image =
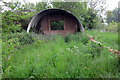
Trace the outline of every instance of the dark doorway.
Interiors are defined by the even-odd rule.
[[[64,21],[50,21],[50,24],[51,30],[64,30]]]

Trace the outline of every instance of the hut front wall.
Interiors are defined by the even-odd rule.
[[[53,16],[48,15],[44,17],[43,18],[41,22],[41,23],[40,27],[41,25],[40,30],[44,32],[42,33],[48,34],[52,34],[59,33],[65,35],[68,33],[75,33],[77,30],[77,24],[75,20],[75,19],[72,18],[72,17],[65,15],[51,15]],[[50,22],[52,21],[64,21],[64,30],[51,30]]]

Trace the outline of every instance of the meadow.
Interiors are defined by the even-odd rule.
[[[24,32],[23,33],[19,33],[9,34],[10,35],[3,34],[2,47],[2,56],[3,78],[118,78],[120,75],[118,71],[118,65],[119,67],[118,60],[118,54],[115,54],[109,51],[108,49],[103,47],[104,46],[108,46],[114,49],[118,50],[118,33],[114,32],[98,32],[100,31],[90,30],[92,31],[87,31],[84,33],[69,34],[65,37],[64,37],[60,35],[45,35],[30,33],[29,34]],[[94,36],[95,40],[99,41],[100,42],[104,44],[102,45],[93,42],[89,40],[88,35],[87,37],[88,34]]]

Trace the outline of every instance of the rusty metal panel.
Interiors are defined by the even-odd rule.
[[[66,16],[65,19],[65,26],[66,30],[76,30],[76,26],[77,22],[72,18],[68,16]]]
[[[40,30],[42,30],[44,34],[60,34],[65,35],[69,33],[75,33],[77,30],[76,26],[77,22],[72,18],[71,17],[66,15],[64,16],[65,15],[61,16],[56,16],[52,15],[54,16],[48,16],[44,17],[42,21],[41,22],[41,26]],[[61,21],[59,20],[64,20],[64,30],[50,30],[51,28],[50,29],[51,25],[50,27],[50,21]]]
[[[38,26],[40,26],[40,30],[49,30],[49,25],[48,20],[48,16],[45,16],[41,22],[41,25]]]

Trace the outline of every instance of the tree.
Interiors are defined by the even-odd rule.
[[[84,28],[88,29],[92,29],[96,27],[96,22],[99,21],[97,14],[95,9],[89,8],[88,7],[87,2],[67,2],[64,1],[60,2],[52,2],[54,8],[64,9],[64,10],[72,12],[81,22],[83,24]]]
[[[19,2],[2,2],[4,3],[4,7],[7,7],[9,9],[7,10],[3,10],[2,15],[2,30],[4,33],[8,33],[12,32],[12,33],[21,31],[21,29],[26,29],[28,25],[29,21],[34,14],[33,10],[32,12],[27,6],[29,5],[22,4]]]
[[[118,15],[120,15],[119,11],[120,13],[120,8],[117,8],[112,11],[108,11],[107,14],[106,22],[109,23],[114,22],[112,21],[116,22],[120,22],[120,16]]]
[[[97,10],[98,15],[100,15],[100,16],[104,14],[102,13],[104,13],[107,6],[106,4],[106,0],[87,0],[88,6],[93,9],[96,10]]]
[[[39,12],[40,11],[44,9],[47,9],[47,3],[45,2],[37,2],[35,6],[35,10]]]

